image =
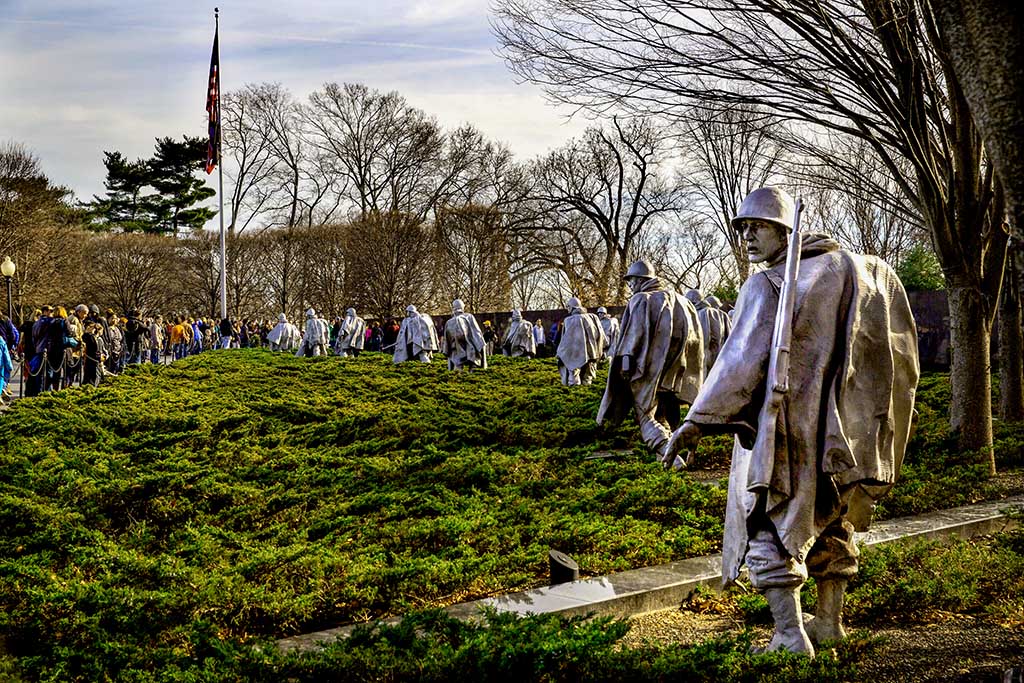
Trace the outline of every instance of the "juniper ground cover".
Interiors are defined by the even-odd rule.
[[[545,583],[548,550],[555,547],[577,558],[586,574],[598,574],[716,552],[721,534],[725,488],[708,486],[688,474],[666,474],[640,449],[634,424],[603,430],[594,423],[603,375],[593,387],[562,388],[552,360],[514,361],[498,358],[489,371],[468,375],[448,373],[441,363],[392,365],[386,356],[301,359],[248,350],[206,354],[167,366],[140,366],[98,388],[60,392],[20,402],[0,420],[0,618],[8,659],[28,678],[99,680],[147,671],[214,674],[262,640],[329,625],[409,612]],[[922,383],[922,419],[908,460],[907,475],[881,513],[890,516],[967,502],[987,493],[983,469],[953,451],[943,412],[949,386],[938,375]],[[728,461],[729,439],[707,441],[697,464],[721,468]],[[1023,442],[1009,426],[1000,435],[1000,458],[1018,465]],[[611,449],[618,457],[585,459],[595,451]]]

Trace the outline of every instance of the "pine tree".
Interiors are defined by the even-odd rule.
[[[180,229],[200,229],[217,213],[212,209],[196,205],[216,194],[197,173],[204,168],[206,156],[206,143],[204,139],[185,136],[179,141],[169,137],[156,139],[155,155],[149,160],[140,159],[131,162],[119,152],[104,152],[104,162],[107,172],[105,197],[94,196],[92,201],[85,205],[91,215],[93,229],[126,232],[160,233],[176,235]]]
[[[184,136],[181,142],[168,137],[157,139],[155,156],[148,162],[151,186],[159,193],[153,202],[159,231],[176,235],[180,228],[200,229],[217,213],[212,209],[195,205],[215,195],[215,191],[207,186],[202,178],[196,177],[196,173],[205,167],[207,144],[203,138]]]
[[[154,221],[149,199],[142,191],[149,183],[149,164],[142,158],[130,163],[119,151],[104,151],[104,164],[108,173],[104,185],[107,191],[105,198],[94,195],[93,201],[87,205],[93,220],[92,225],[95,230],[115,230],[123,232],[150,232]]]

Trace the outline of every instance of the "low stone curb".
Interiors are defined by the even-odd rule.
[[[593,615],[623,617],[677,607],[700,585],[718,590],[721,578],[721,555],[714,555],[682,560],[658,566],[632,570],[452,605],[446,609],[451,616],[465,620],[478,620],[486,608],[523,615],[556,613],[563,616]],[[967,538],[994,533],[1016,526],[1016,520],[1006,514],[1011,509],[1024,512],[1024,495],[1010,498],[876,523],[870,531],[856,536],[858,544],[869,546],[908,541],[937,540],[953,537]],[[277,640],[277,647],[284,652],[309,650],[348,636],[357,625],[349,625]],[[400,617],[379,622],[386,624],[399,623]]]

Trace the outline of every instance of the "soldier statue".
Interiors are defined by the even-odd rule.
[[[877,257],[852,254],[824,235],[799,232],[799,205],[782,189],[766,186],[747,195],[732,223],[746,247],[750,262],[768,267],[747,279],[737,298],[733,328],[681,427],[673,435],[662,462],[670,463],[683,450],[687,462],[702,435],[735,434],[723,545],[723,581],[732,583],[746,563],[752,585],[767,597],[776,626],[769,648],[814,654],[814,644],[843,637],[842,609],[847,582],[857,573],[857,552],[852,532],[868,528],[874,504],[896,481],[910,434],[919,369],[915,325],[903,286],[893,270]],[[808,575],[814,576],[819,593],[816,614],[804,623],[799,592]]]
[[[633,293],[623,314],[619,332],[619,339],[612,356],[605,393],[597,417],[597,422],[618,424],[631,410],[639,423],[642,437],[647,446],[661,458],[664,453],[673,429],[679,425],[681,404],[693,402],[703,381],[703,349],[701,331],[695,308],[688,300],[671,289],[656,275],[652,266],[645,259],[632,264],[624,277]]]
[[[402,362],[416,360],[426,363],[430,363],[434,352],[438,351],[438,343],[437,334],[431,316],[419,312],[413,304],[406,307],[406,316],[402,321],[394,347],[393,360],[395,364]]]
[[[366,324],[364,320],[356,315],[355,309],[350,307],[346,311],[346,315],[341,321],[337,337],[335,351],[339,357],[357,357],[364,347],[366,339]]]
[[[487,345],[481,329],[474,316],[464,311],[464,303],[457,298],[452,304],[453,315],[445,325],[441,351],[447,357],[448,369],[452,370],[473,369],[482,369],[487,367]]]
[[[600,322],[595,314],[586,312],[578,298],[574,296],[567,300],[566,307],[568,314],[563,320],[563,330],[559,339],[556,355],[562,383],[567,386],[586,385],[592,384],[593,380],[596,375],[597,365],[603,355],[605,342]]]
[[[596,312],[601,324],[606,340],[603,357],[606,359],[610,359],[618,339],[620,328],[620,324],[618,319],[609,315],[607,309],[603,306],[598,308]]]
[[[724,340],[728,337],[732,322],[726,311],[721,310],[719,300],[713,296],[704,297],[699,290],[692,289],[687,292],[686,296],[695,306],[702,331],[704,342],[704,359],[705,374],[709,373],[717,358]]]
[[[510,322],[501,346],[502,353],[506,356],[515,357],[526,357],[531,358],[535,356],[537,350],[533,326],[529,321],[524,320],[519,309],[513,309],[511,314]]]

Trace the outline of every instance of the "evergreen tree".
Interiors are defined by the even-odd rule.
[[[104,152],[104,162],[107,172],[105,197],[94,196],[93,201],[85,205],[91,215],[94,229],[128,232],[162,233],[176,235],[179,229],[201,229],[216,213],[212,209],[196,205],[216,194],[196,173],[204,168],[206,156],[206,143],[204,139],[185,136],[180,141],[167,137],[157,139],[155,153],[151,159],[130,162],[119,152]]]
[[[150,178],[149,184],[159,193],[153,201],[158,231],[176,235],[180,228],[200,229],[217,213],[212,209],[195,205],[215,195],[215,191],[206,186],[204,179],[196,177],[196,173],[204,169],[207,151],[207,141],[202,138],[184,136],[181,142],[168,137],[157,139],[155,156],[148,162]]]
[[[944,289],[946,285],[940,263],[932,250],[924,246],[918,245],[907,251],[896,270],[897,274],[907,290],[930,291],[935,291]]]
[[[104,185],[107,191],[105,199],[94,195],[93,200],[88,206],[94,220],[93,227],[97,229],[112,230],[116,229],[123,232],[152,232],[153,219],[151,203],[148,197],[143,195],[143,190],[149,183],[149,171],[148,162],[140,159],[130,163],[120,152],[104,151],[104,164],[108,173]]]

